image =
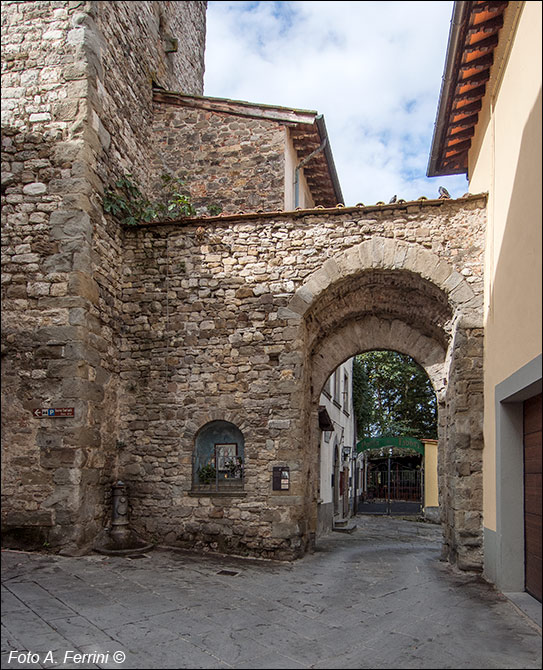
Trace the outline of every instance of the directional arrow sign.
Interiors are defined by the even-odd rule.
[[[40,408],[33,410],[33,415],[39,418],[49,417],[52,418],[58,418],[75,417],[75,407],[61,407],[59,408]]]

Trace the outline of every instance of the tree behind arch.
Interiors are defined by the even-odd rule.
[[[419,438],[437,438],[437,404],[435,394],[426,372],[409,356],[392,351],[371,351],[357,356],[353,362],[353,400],[357,423],[358,439],[383,435],[396,436],[403,435]]]

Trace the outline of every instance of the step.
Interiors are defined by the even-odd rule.
[[[354,523],[349,523],[347,520],[339,522],[334,522],[332,530],[335,532],[349,533],[353,533],[357,529],[357,525]]]

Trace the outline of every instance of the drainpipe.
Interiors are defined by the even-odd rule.
[[[299,207],[299,170],[303,168],[312,158],[322,152],[325,148],[327,144],[327,137],[325,137],[320,146],[300,162],[295,169],[295,208]]]

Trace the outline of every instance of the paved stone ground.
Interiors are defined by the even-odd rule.
[[[358,504],[358,513],[362,515],[369,514],[388,514],[389,510],[391,515],[412,515],[416,516],[420,515],[421,509],[421,503],[415,502],[392,501],[388,503],[382,500],[374,500],[370,501],[362,502]]]
[[[400,519],[357,517],[358,530],[350,535],[333,533],[319,541],[316,552],[295,563],[276,563],[156,550],[139,559],[92,555],[76,558],[3,551],[2,668],[164,668],[520,668],[541,668],[541,634],[506,598],[476,576],[457,573],[440,560],[439,527]],[[122,652],[127,660],[120,664],[114,652]],[[24,652],[37,654],[25,662]],[[80,659],[74,653],[92,655]]]

